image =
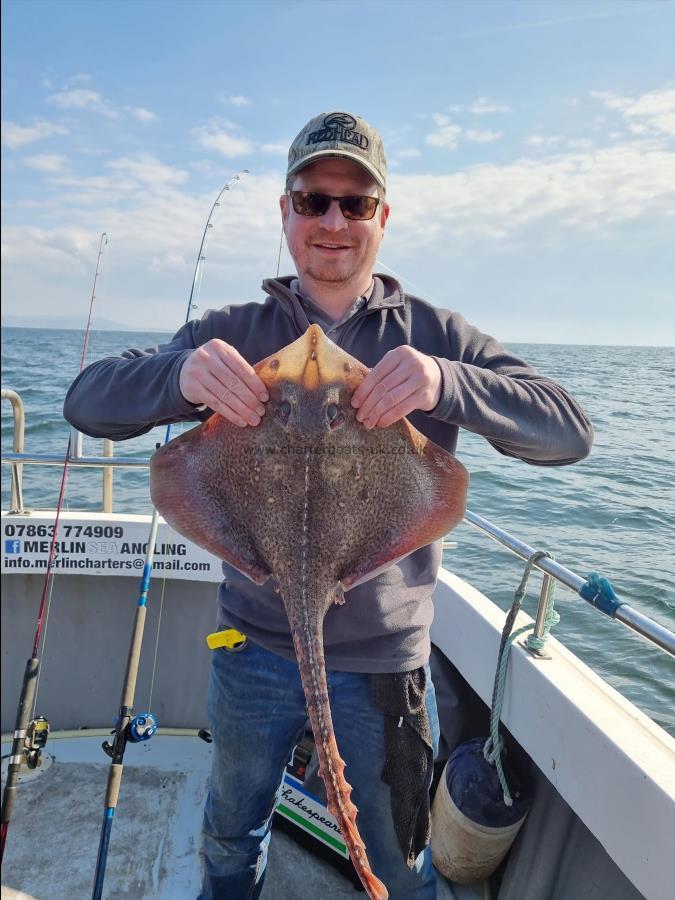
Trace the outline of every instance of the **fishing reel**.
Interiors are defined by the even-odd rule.
[[[23,756],[23,760],[28,768],[33,770],[39,767],[42,762],[41,757],[42,751],[46,745],[50,729],[50,724],[43,716],[39,716],[29,722],[24,740]]]
[[[158,728],[158,723],[154,715],[149,712],[143,712],[133,717],[128,723],[121,734],[121,741],[115,728],[111,733],[116,735],[112,744],[108,741],[104,741],[102,745],[103,750],[109,757],[113,758],[118,750],[123,751],[123,746],[126,742],[137,743],[149,740],[156,732]]]
[[[128,725],[128,741],[135,743],[148,740],[156,733],[158,726],[157,720],[151,712],[145,712],[135,716]]]

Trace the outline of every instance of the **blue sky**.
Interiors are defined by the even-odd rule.
[[[4,315],[85,317],[101,231],[109,235],[95,315],[133,327],[176,329],[182,320],[205,218],[221,186],[241,168],[251,171],[223,200],[210,235],[199,302],[200,309],[261,298],[260,281],[276,272],[280,232],[277,199],[282,186],[288,143],[307,120],[322,110],[344,109],[364,116],[382,132],[389,160],[391,215],[380,256],[381,270],[398,272],[407,288],[440,305],[460,310],[479,327],[505,341],[675,345],[675,4],[671,2],[405,2],[77,2],[4,0],[3,9],[2,243]],[[283,252],[281,273],[292,272],[292,260]]]

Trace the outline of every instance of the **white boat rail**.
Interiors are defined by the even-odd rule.
[[[12,406],[13,416],[13,449],[14,453],[22,454],[24,449],[25,415],[23,402],[19,394],[15,391],[3,388],[1,393],[2,399],[9,400]],[[13,510],[23,510],[22,485],[22,464],[13,464],[12,470],[11,505]]]
[[[533,561],[533,566],[544,574],[534,629],[535,637],[542,637],[547,598],[553,579],[569,588],[596,609],[617,620],[655,645],[675,657],[675,633],[612,594],[612,599],[589,592],[589,581],[549,557],[540,557]],[[2,388],[2,398],[11,401],[14,415],[13,453],[2,453],[1,462],[12,466],[12,512],[23,513],[22,470],[24,465],[50,465],[63,466],[65,457],[48,454],[28,454],[24,452],[24,413],[21,398],[16,392]],[[103,512],[112,512],[112,469],[117,468],[141,469],[149,467],[150,457],[114,457],[114,442],[104,439],[104,456],[82,456],[82,434],[74,430],[71,445],[74,449],[68,464],[76,468],[103,468]],[[537,550],[483,517],[467,509],[464,520],[523,560],[530,560]]]
[[[669,629],[617,598],[618,602],[610,605],[611,612],[605,613],[612,618],[616,619],[657,646],[675,656],[675,635]],[[590,599],[581,592],[589,582],[550,557],[543,557],[533,561],[532,566],[545,574],[536,616],[534,637],[541,637],[543,632],[546,593],[548,589],[547,578],[552,578],[571,589],[596,609],[604,610],[595,604],[595,598]],[[534,548],[510,534],[483,517],[466,509],[464,520],[524,560],[529,560],[536,552]]]

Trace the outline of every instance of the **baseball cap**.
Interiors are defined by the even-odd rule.
[[[386,185],[386,160],[382,140],[377,130],[370,125],[362,118],[343,111],[333,111],[319,114],[308,122],[293,141],[289,149],[286,181],[311,162],[324,157],[337,157],[350,159],[359,164],[369,173],[383,189]]]

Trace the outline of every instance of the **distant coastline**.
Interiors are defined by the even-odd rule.
[[[19,317],[2,317],[2,329],[22,329],[84,332],[84,324],[77,323],[64,317],[64,323],[60,325],[60,320],[55,318],[43,321]],[[576,344],[539,341],[524,341],[503,339],[502,343],[508,347],[529,346],[610,347],[630,348],[675,349],[675,344],[608,344],[604,345],[580,343]],[[139,326],[132,327],[109,320],[99,319],[92,326],[92,332],[122,332],[142,334],[174,334],[177,329],[163,329],[155,327],[144,328]]]
[[[84,331],[85,321],[80,321],[75,317],[50,317],[43,319],[15,316],[2,316],[2,328],[22,328],[38,330],[51,330]],[[174,330],[151,327],[144,328],[137,326],[131,326],[111,320],[98,317],[92,324],[92,331],[139,332],[165,333],[172,334]]]

